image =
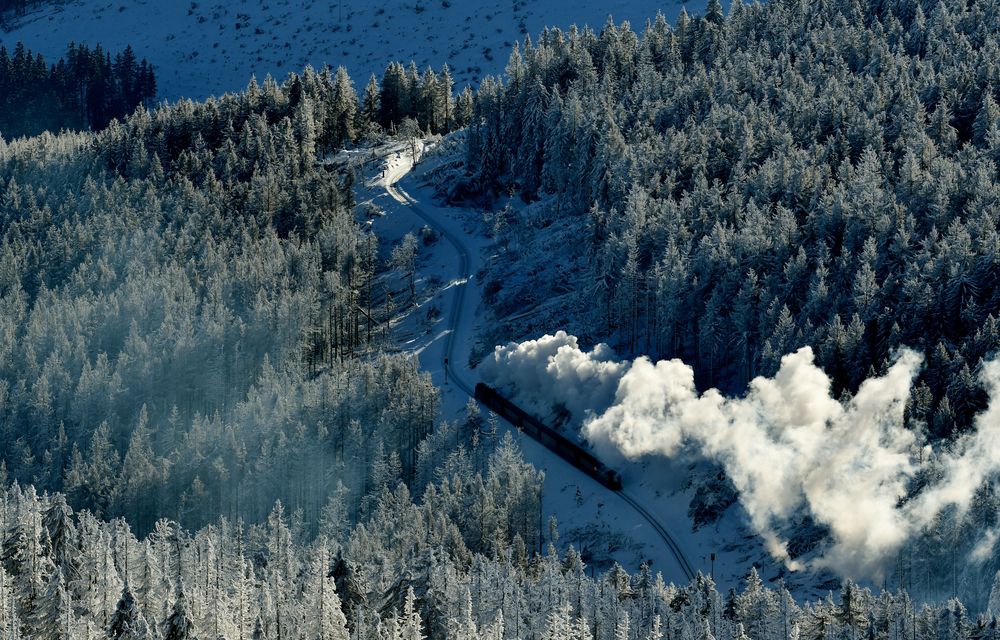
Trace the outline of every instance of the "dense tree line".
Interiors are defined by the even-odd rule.
[[[682,13],[673,27],[659,15],[639,36],[626,25],[607,24],[601,32],[548,30],[514,50],[504,79],[487,78],[478,93],[467,145],[469,177],[462,193],[503,194],[513,189],[534,204],[522,215],[500,210],[508,252],[499,254],[490,269],[494,309],[500,321],[516,312],[526,320],[500,328],[499,342],[551,319],[590,341],[609,339],[624,353],[681,358],[695,367],[698,384],[738,393],[755,374],[773,374],[782,355],[811,344],[839,393],[849,394],[870,374],[882,371],[895,348],[907,344],[928,356],[909,411],[914,426],[942,438],[965,429],[985,400],[975,381],[978,364],[998,346],[998,252],[1000,132],[998,41],[1000,8],[995,1],[861,0],[734,2],[728,17],[714,0],[701,18]]]
[[[414,135],[446,133],[466,126],[471,119],[474,98],[471,89],[467,87],[458,96],[454,95],[454,82],[446,64],[439,73],[429,67],[421,74],[413,61],[406,67],[398,62],[392,62],[387,67],[380,82],[373,74],[359,97],[346,70],[342,66],[333,72],[327,67],[318,73],[308,68],[301,77],[293,74],[289,82],[292,102],[296,102],[304,89],[313,100],[323,102],[321,112],[316,115],[323,133],[317,140],[319,152],[325,153],[362,140],[370,141],[383,134],[396,134],[408,128]]]
[[[85,45],[70,44],[65,56],[53,65],[48,65],[41,54],[34,54],[19,42],[11,52],[0,45],[0,134],[8,138],[35,135],[44,131],[103,129],[114,119],[122,119],[132,114],[137,106],[151,107],[156,95],[155,69],[144,59],[138,61],[131,46],[113,57],[98,44],[93,50]],[[408,67],[395,62],[388,64],[381,83],[372,75],[360,99],[351,80],[343,66],[334,71],[327,67],[318,73],[310,69],[299,75],[293,74],[289,81],[289,102],[294,107],[305,93],[313,109],[322,102],[323,113],[314,114],[322,133],[316,140],[319,152],[328,152],[383,132],[394,132],[406,121],[412,121],[421,133],[446,133],[466,126],[471,120],[474,98],[469,86],[454,96],[454,82],[446,64],[439,73],[430,68],[421,73],[412,61]]]
[[[153,67],[144,59],[139,61],[130,46],[113,57],[99,45],[92,49],[85,45],[70,44],[65,56],[50,67],[40,54],[34,54],[19,42],[11,53],[0,45],[0,134],[8,138],[34,135],[44,131],[102,129],[113,119],[128,116],[140,105],[149,106],[157,94]]]
[[[454,82],[447,64],[437,73],[429,67],[421,74],[413,61],[408,67],[394,61],[385,69],[380,88],[373,75],[365,91],[363,110],[384,129],[393,130],[397,124],[407,119],[415,120],[422,131],[433,133],[445,133],[467,126],[471,120],[474,100],[472,91],[468,86],[457,96],[453,95]]]
[[[533,500],[531,472],[510,440],[497,448],[481,473],[449,477],[445,468],[417,504],[402,483],[382,486],[369,519],[352,529],[334,514],[318,537],[304,536],[299,520],[278,503],[260,525],[222,519],[192,533],[171,520],[159,520],[148,536],[138,538],[124,521],[101,521],[86,511],[74,513],[61,494],[39,495],[33,487],[8,486],[0,491],[0,630],[6,638],[76,638],[272,640],[297,637],[327,640],[504,640],[851,640],[982,640],[996,637],[996,620],[991,613],[973,615],[955,598],[933,605],[916,605],[904,591],[873,592],[848,582],[824,600],[799,605],[782,585],[766,586],[751,568],[741,589],[720,593],[710,578],[700,574],[689,585],[670,585],[646,567],[631,575],[618,566],[596,574],[571,546],[561,554],[550,544],[545,552],[528,552],[516,524],[516,501]],[[474,533],[476,520],[488,523],[485,548]]]

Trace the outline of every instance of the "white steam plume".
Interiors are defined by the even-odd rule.
[[[589,352],[580,351],[576,337],[559,330],[555,335],[546,335],[541,338],[496,348],[492,358],[486,358],[480,367],[482,377],[498,387],[531,390],[521,398],[530,408],[543,414],[554,405],[563,405],[576,419],[583,419],[589,411],[601,412],[610,405],[621,377],[628,370],[628,364],[617,361],[613,349],[602,343]]]
[[[650,455],[674,456],[685,446],[723,465],[738,491],[752,523],[775,557],[787,560],[786,546],[779,530],[802,508],[830,529],[832,544],[815,564],[828,566],[847,576],[879,576],[888,558],[946,507],[966,510],[977,488],[1000,469],[1000,400],[977,418],[974,432],[961,441],[952,453],[940,456],[943,478],[914,499],[902,503],[909,482],[920,469],[924,446],[904,424],[904,410],[913,380],[922,365],[922,355],[902,348],[886,375],[866,380],[847,404],[832,398],[830,378],[816,365],[809,346],[784,357],[774,378],[754,378],[743,398],[727,398],[714,389],[698,394],[692,369],[679,360],[652,362],[643,356],[630,363],[618,361],[605,344],[588,353],[580,350],[574,337],[563,333],[496,349],[483,368],[484,379],[516,393],[533,408],[561,403],[583,424],[583,434],[598,447],[612,445],[628,458]],[[984,365],[983,381],[992,400],[1000,397],[1000,362]]]

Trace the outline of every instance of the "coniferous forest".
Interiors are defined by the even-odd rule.
[[[723,8],[711,0],[703,16],[654,17],[640,30],[610,21],[599,31],[550,29],[514,45],[505,74],[457,92],[450,71],[393,63],[359,90],[344,68],[311,69],[205,100],[155,104],[155,71],[130,48],[118,54],[75,45],[52,67],[22,46],[0,52],[0,634],[3,638],[501,640],[991,640],[997,635],[1000,563],[990,548],[976,560],[982,531],[994,536],[1000,497],[985,483],[968,513],[950,514],[923,532],[875,582],[844,581],[824,599],[802,602],[780,578],[766,583],[749,560],[742,587],[721,592],[709,574],[671,585],[645,563],[633,572],[566,542],[544,508],[545,474],[526,461],[515,437],[472,400],[457,420],[443,417],[441,393],[415,355],[395,344],[393,328],[406,304],[386,284],[406,262],[410,305],[415,304],[416,240],[385,248],[356,198],[359,174],[329,160],[395,139],[415,157],[417,140],[456,133],[464,149],[434,180],[451,203],[482,209],[494,242],[480,274],[488,317],[480,345],[516,340],[556,321],[590,344],[608,340],[622,353],[691,362],[698,385],[741,394],[754,376],[775,374],[782,356],[809,344],[845,402],[907,346],[927,354],[905,413],[907,427],[944,448],[969,430],[988,402],[976,373],[997,350],[1000,264],[1000,3],[996,0],[780,0]],[[918,477],[911,496],[933,478]]]
[[[435,389],[407,357],[384,355],[386,312],[374,280],[379,269],[376,239],[355,223],[350,178],[330,173],[316,163],[317,151],[337,149],[377,122],[367,120],[344,70],[296,75],[282,86],[269,79],[240,93],[202,104],[183,102],[151,112],[142,109],[96,134],[43,135],[3,145],[3,326],[2,401],[4,465],[10,477],[45,490],[65,490],[74,504],[104,517],[124,517],[142,533],[164,515],[193,526],[222,516],[258,519],[280,498],[315,527],[319,514],[344,479],[355,492],[366,492],[368,469],[380,465],[411,480],[419,474],[413,450],[433,429],[437,403]]]
[[[846,581],[835,596],[801,605],[780,585],[765,585],[752,568],[741,590],[719,593],[709,576],[700,575],[688,585],[670,585],[644,567],[631,576],[619,566],[593,576],[576,551],[528,553],[516,521],[521,483],[538,481],[525,475],[515,447],[502,442],[487,462],[488,476],[472,475],[473,493],[462,488],[469,476],[435,481],[416,505],[404,482],[382,488],[366,521],[349,532],[325,531],[315,538],[304,533],[299,520],[279,503],[259,525],[224,519],[192,533],[165,519],[145,538],[137,538],[123,520],[101,521],[88,512],[74,514],[61,494],[47,497],[17,486],[4,490],[0,522],[6,535],[0,581],[0,629],[10,638],[286,638],[415,640],[419,638],[586,640],[687,638],[723,640],[821,638],[897,638],[952,640],[995,637],[995,618],[970,614],[957,599],[927,606],[913,602],[904,591],[876,593]],[[481,532],[496,541],[513,532],[512,541],[491,549],[481,548],[471,527],[475,512],[485,513],[491,526]]]
[[[518,250],[501,254],[492,277],[502,281],[514,270],[538,274],[500,293],[495,305],[501,318],[509,307],[557,297],[573,334],[606,340],[625,352],[680,358],[693,365],[701,385],[739,391],[756,375],[773,375],[781,356],[811,344],[839,393],[850,394],[874,372],[884,371],[894,349],[906,344],[928,356],[909,412],[937,438],[964,431],[985,402],[974,375],[979,362],[997,349],[1000,309],[996,204],[1000,137],[998,7],[990,0],[966,3],[894,1],[735,4],[727,17],[715,1],[701,17],[682,15],[673,28],[659,17],[638,34],[627,25],[606,24],[602,31],[547,32],[513,52],[505,79],[485,79],[477,98],[476,122],[468,139],[470,178],[478,192],[501,193],[513,187],[526,201],[543,200],[521,219],[508,215],[506,233],[521,240]],[[568,244],[571,262],[559,272],[524,267],[548,259],[552,235],[531,233],[558,223],[563,234],[585,240]]]
[[[9,139],[20,136],[35,135],[44,131],[103,129],[113,119],[130,115],[139,105],[150,106],[156,94],[155,71],[144,59],[140,61],[130,47],[112,57],[98,45],[93,50],[85,45],[70,45],[64,58],[49,67],[41,55],[34,55],[19,42],[10,53],[0,45],[0,134]]]
[[[946,449],[970,429],[988,400],[978,378],[982,362],[996,354],[998,342],[998,134],[997,78],[998,6],[990,1],[961,3],[896,0],[888,2],[800,2],[734,3],[728,15],[713,1],[702,16],[681,15],[673,27],[659,16],[639,31],[610,22],[599,32],[549,30],[515,47],[503,78],[485,78],[477,96],[475,115],[467,136],[465,176],[445,189],[455,201],[497,202],[511,192],[520,195],[521,207],[501,206],[488,218],[502,246],[487,266],[485,289],[496,322],[484,344],[494,345],[556,321],[586,342],[608,341],[622,354],[681,359],[692,366],[698,386],[741,394],[753,377],[774,375],[782,356],[808,344],[833,383],[833,393],[847,402],[864,381],[885,372],[901,346],[917,349],[926,356],[905,411],[909,429]],[[944,521],[917,543],[919,562],[929,568],[928,594],[957,570],[938,550],[948,547],[971,551],[976,535],[998,510],[993,489],[983,486],[974,512],[960,514],[958,528]],[[996,568],[992,555],[984,565],[962,564],[978,584],[964,597],[979,600]],[[911,496],[941,473],[938,468],[913,481]],[[553,246],[560,248],[559,266],[551,269]],[[901,558],[896,574],[912,573]]]

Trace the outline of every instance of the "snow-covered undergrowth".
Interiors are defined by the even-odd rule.
[[[904,412],[923,359],[918,353],[902,349],[884,375],[868,378],[849,401],[839,401],[831,395],[831,379],[815,363],[809,346],[785,356],[774,378],[756,377],[743,397],[727,398],[714,389],[699,394],[691,367],[676,359],[653,362],[645,357],[623,362],[603,343],[589,352],[581,350],[574,336],[561,333],[497,348],[481,367],[484,377],[535,406],[561,404],[582,424],[582,433],[600,448],[617,450],[632,460],[646,455],[676,456],[686,451],[720,462],[737,489],[755,530],[767,543],[772,554],[797,570],[806,565],[789,557],[786,538],[780,530],[805,509],[814,520],[830,531],[831,544],[811,561],[814,566],[831,566],[843,575],[881,577],[887,564],[915,534],[934,524],[943,513],[966,515],[983,481],[1000,470],[1000,400],[1000,362],[985,363],[980,379],[990,397],[990,406],[975,419],[975,428],[947,451],[935,451],[905,425]],[[996,534],[989,528],[972,552],[981,558],[991,554]],[[907,498],[916,477],[931,476],[923,490]]]
[[[473,355],[477,362],[492,351],[494,345],[543,333],[557,326],[576,336],[587,336],[586,317],[576,293],[586,272],[586,259],[580,252],[565,249],[579,244],[579,222],[575,216],[558,216],[554,198],[547,197],[527,205],[519,198],[513,197],[505,202],[497,203],[492,211],[483,213],[484,227],[496,242],[494,249],[485,261],[482,276],[484,284],[484,300],[494,320],[484,328],[483,349]],[[589,343],[582,337],[582,345]]]
[[[15,21],[12,31],[0,34],[0,43],[10,46],[19,40],[52,60],[63,54],[68,42],[100,43],[114,51],[131,44],[157,68],[160,96],[171,100],[183,97],[201,98],[244,88],[252,74],[262,80],[267,73],[279,78],[308,66],[345,65],[359,83],[373,73],[380,76],[389,60],[414,60],[421,68],[449,63],[458,83],[476,85],[483,75],[501,73],[513,42],[550,25],[567,29],[572,23],[599,28],[611,14],[618,20],[631,20],[639,27],[659,8],[671,19],[680,11],[681,4],[652,5],[638,0],[584,0],[574,3],[571,13],[560,0],[514,0],[507,2],[436,0],[383,0],[374,3],[361,0],[275,0],[268,2],[225,2],[221,0],[164,2],[148,0],[77,0],[44,8]],[[703,1],[687,2],[688,10],[701,10]]]

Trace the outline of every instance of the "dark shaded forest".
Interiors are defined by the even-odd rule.
[[[92,49],[85,45],[70,44],[65,56],[50,67],[40,54],[34,54],[19,42],[11,53],[0,45],[0,134],[7,138],[35,135],[44,131],[103,129],[113,120],[129,116],[139,105],[150,107],[156,95],[155,71],[145,59],[139,61],[130,46],[113,57],[99,45]]]

